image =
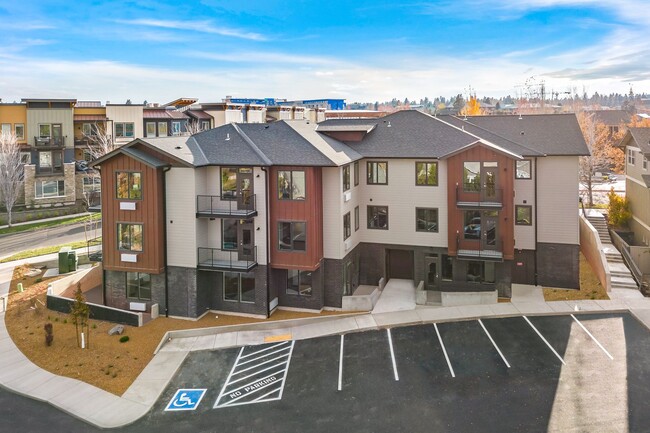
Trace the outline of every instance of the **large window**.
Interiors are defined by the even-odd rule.
[[[156,123],[154,122],[147,122],[146,125],[146,137],[155,137],[156,135]]]
[[[177,136],[181,134],[181,122],[172,122],[172,135]]]
[[[279,250],[284,251],[306,251],[306,222],[279,222],[278,225]]]
[[[158,136],[160,137],[164,137],[168,136],[168,124],[165,122],[158,122]]]
[[[635,151],[631,149],[628,149],[627,152],[627,161],[629,165],[635,165]]]
[[[141,173],[137,172],[116,172],[117,199],[142,199],[142,194]]]
[[[287,285],[287,289],[286,293],[290,295],[307,296],[312,296],[312,272],[310,271],[288,270]]]
[[[64,180],[58,180],[48,181],[42,180],[44,181],[37,181],[35,184],[35,198],[41,198],[64,197],[65,193]]]
[[[101,179],[98,175],[97,177],[84,177],[83,180],[83,192],[86,193],[92,192],[96,192],[101,190]]]
[[[151,300],[151,274],[135,272],[126,272],[127,298],[142,300]]]
[[[39,137],[42,138],[47,138],[51,137],[51,125],[49,124],[40,124],[39,127]]]
[[[474,283],[489,283],[491,284],[495,282],[495,262],[471,261],[467,261],[467,282]]]
[[[429,232],[438,232],[438,209],[434,208],[416,208],[416,231]]]
[[[360,175],[359,168],[359,162],[357,161],[355,162],[354,163],[354,186],[358,186],[359,184],[359,179]]]
[[[473,239],[478,240],[481,236],[481,216],[480,211],[464,211],[464,239]]]
[[[480,162],[464,162],[463,173],[463,191],[480,191]]]
[[[118,236],[118,249],[120,250],[141,252],[143,249],[143,228],[142,224],[120,223],[117,224]]]
[[[121,122],[119,123],[115,123],[115,136],[118,138],[134,138],[134,123]]]
[[[15,124],[15,134],[17,139],[20,140],[24,139],[25,137],[25,128],[24,124],[20,123],[22,124]]]
[[[359,206],[356,206],[354,210],[354,217],[355,231],[358,231],[360,227],[360,217],[359,212],[360,214]]]
[[[438,186],[438,166],[437,162],[416,162],[416,185],[421,186]]]
[[[531,161],[529,160],[517,160],[516,163],[516,168],[515,179],[531,179],[532,174]]]
[[[349,212],[344,215],[343,220],[343,234],[344,240],[348,239],[351,235],[351,217],[350,212]]]
[[[305,200],[305,172],[301,170],[282,170],[278,172],[278,198],[281,200]]]
[[[238,219],[222,219],[222,250],[237,250],[238,246]]]
[[[388,206],[367,206],[367,227],[370,229],[379,229],[388,230]]]
[[[237,170],[236,168],[227,167],[223,167],[221,170],[221,194],[223,199],[234,199],[236,196]]]
[[[254,273],[223,272],[223,297],[225,301],[248,303],[255,303],[255,278]]]
[[[3,134],[11,134],[11,123],[2,123],[0,126],[0,132]]]
[[[371,161],[367,163],[367,184],[376,184],[385,185],[388,183],[387,176],[387,162],[379,162]]]
[[[350,180],[351,174],[350,165],[345,165],[342,170],[343,184],[343,191],[347,191],[350,189],[351,185],[351,178]]]
[[[516,205],[515,208],[516,219],[515,222],[516,225],[532,225],[532,206],[528,205]]]

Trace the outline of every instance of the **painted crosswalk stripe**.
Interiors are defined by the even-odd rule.
[[[612,356],[602,345],[586,328],[572,313],[571,316],[578,324],[600,348],[611,360],[615,359]]]
[[[455,374],[449,358],[444,344],[439,331],[436,323],[434,323],[434,327],[441,346],[444,356],[446,360],[452,377],[455,378]]]
[[[563,365],[567,365],[563,359],[556,351],[540,332],[537,329],[526,316],[522,316],[525,320],[537,334],[545,343],[555,355],[562,363]]]
[[[243,347],[240,351],[215,403],[213,408],[218,408],[257,403],[281,399],[295,342],[294,341],[268,345]]]

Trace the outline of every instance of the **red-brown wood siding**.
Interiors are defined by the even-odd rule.
[[[157,170],[123,154],[118,154],[101,164],[102,198],[103,267],[108,270],[145,272],[157,274],[164,271],[164,242],[163,232],[164,228],[163,211],[163,173],[161,168]],[[128,223],[139,223],[143,225],[143,251],[137,254],[137,263],[122,262],[120,258],[121,253],[131,253],[127,251],[119,251],[117,247],[117,226],[119,222]],[[138,172],[142,173],[142,200],[117,200],[116,195],[116,174],[120,171],[127,171]],[[136,211],[120,210],[120,202],[136,202]]]
[[[448,187],[448,250],[450,255],[455,255],[457,251],[457,233],[460,237],[460,249],[475,250],[480,249],[480,242],[475,240],[463,240],[464,224],[464,209],[457,208],[456,184],[462,192],[463,176],[463,162],[498,162],[498,188],[503,190],[502,195],[503,207],[499,211],[498,237],[503,241],[503,255],[506,260],[514,260],[514,160],[485,146],[479,145],[447,159]]]
[[[309,270],[314,270],[318,268],[323,257],[323,234],[322,171],[320,167],[272,167],[270,171],[270,195],[269,202],[271,266],[278,268],[285,268]],[[305,186],[306,196],[305,201],[278,200],[277,173],[283,170],[305,170]],[[306,252],[285,252],[278,249],[279,242],[278,225],[282,221],[306,221]]]

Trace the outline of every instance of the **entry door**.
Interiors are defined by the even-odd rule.
[[[496,200],[497,196],[497,186],[498,162],[483,162],[481,169],[481,181],[482,185],[481,191],[482,201]]]
[[[482,245],[482,249],[487,250],[497,250],[498,230],[498,212],[483,212],[482,225],[482,234],[481,239]]]
[[[425,257],[425,276],[426,290],[437,290],[437,284],[439,277],[439,267],[438,256],[434,257]]]
[[[239,168],[237,178],[237,192],[238,210],[253,210],[253,168]]]
[[[53,144],[57,145],[61,145],[62,143],[62,125],[60,124],[53,124],[52,127],[52,138]]]
[[[254,226],[252,218],[251,220],[240,220],[238,226],[238,238],[239,242],[238,251],[239,260],[244,261],[252,261],[255,259],[254,254]]]

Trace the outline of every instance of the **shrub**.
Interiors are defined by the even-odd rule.
[[[621,197],[614,192],[613,186],[608,194],[609,205],[608,206],[608,215],[610,223],[615,226],[626,226],[630,219],[632,218],[632,214],[629,208],[629,199]]]
[[[51,323],[47,323],[44,325],[45,335],[45,340],[46,346],[51,346],[51,345],[53,341],[53,326]]]
[[[120,343],[124,343],[129,341],[129,336],[125,335],[121,337],[120,336],[120,340],[119,338]]]

